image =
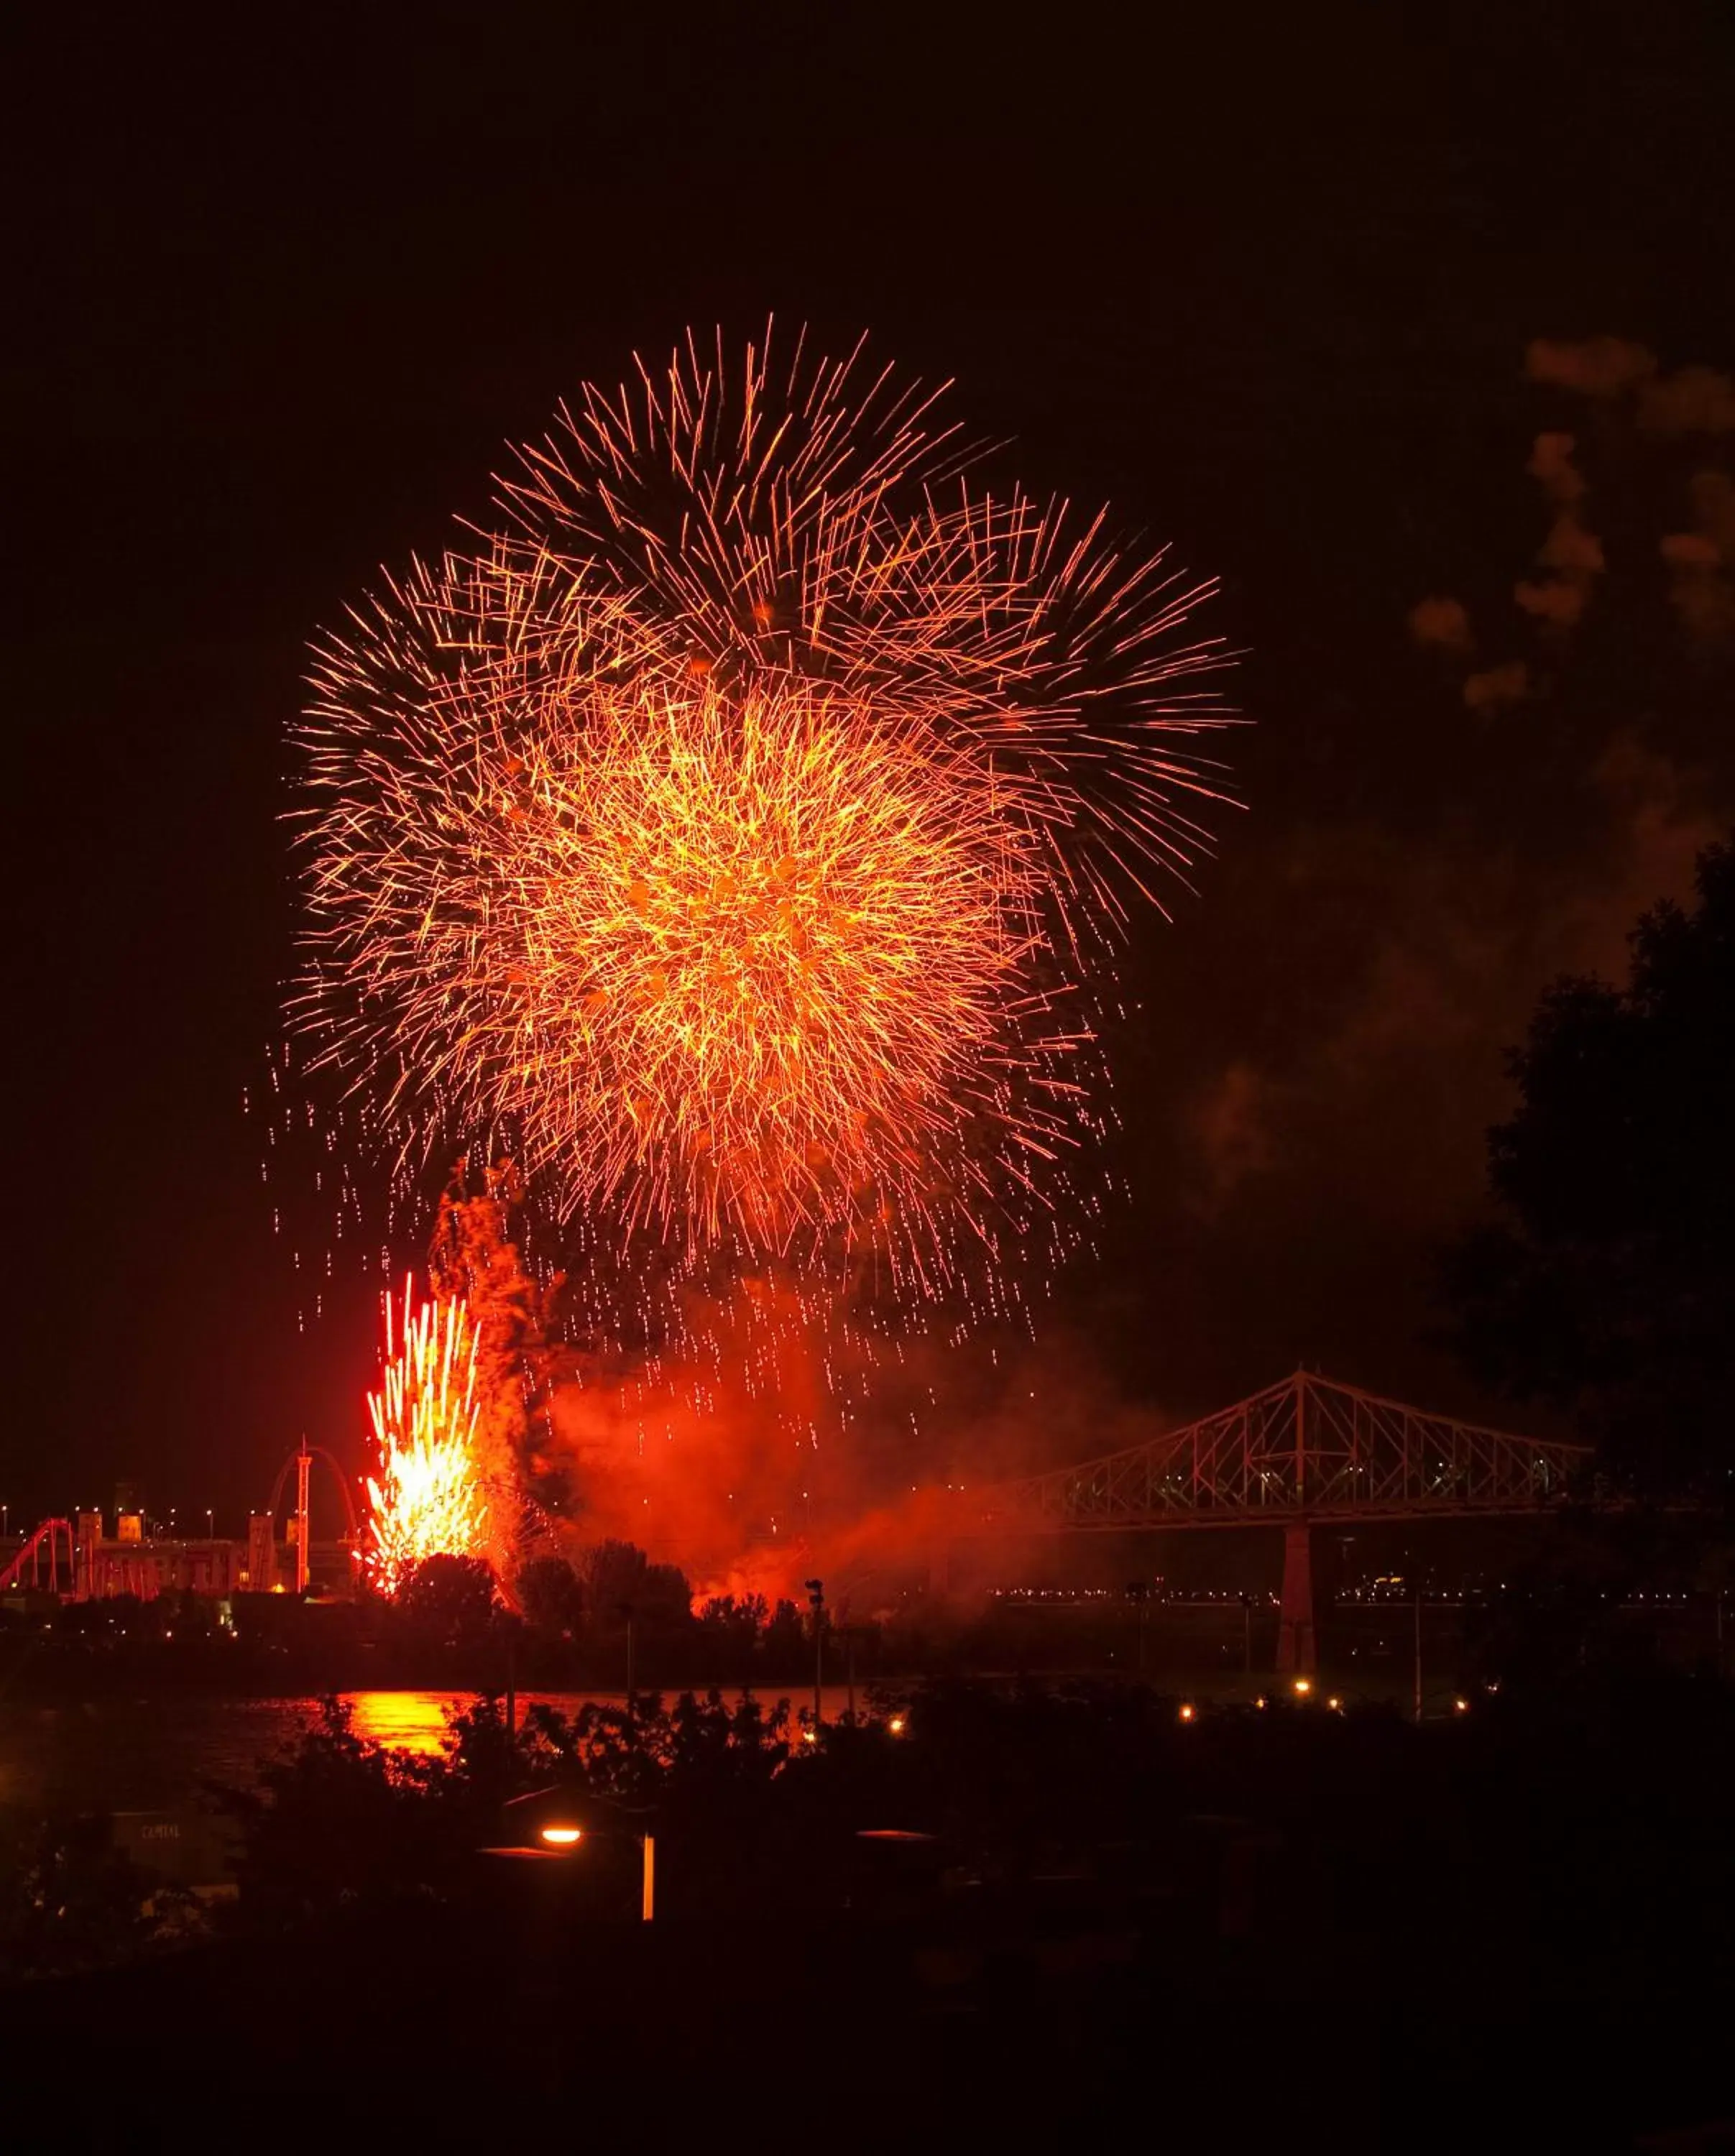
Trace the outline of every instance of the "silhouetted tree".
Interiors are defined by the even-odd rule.
[[[352,1902],[391,1899],[422,1892],[444,1871],[450,1856],[441,1845],[439,1810],[429,1799],[441,1779],[442,1763],[393,1752],[354,1733],[348,1704],[328,1698],[319,1718],[283,1755],[263,1764],[254,1786],[215,1792],[241,1830],[242,1849],[236,1871],[244,1906],[252,1916],[275,1922],[291,1922]]]
[[[763,1596],[735,1596],[731,1594],[711,1598],[700,1611],[697,1620],[701,1654],[711,1675],[736,1681],[745,1681],[753,1667],[760,1638],[768,1621],[768,1609]]]
[[[585,1608],[584,1589],[575,1571],[564,1558],[552,1556],[534,1559],[517,1574],[516,1586],[526,1622],[535,1630],[557,1636],[577,1637],[582,1629]]]
[[[1546,1398],[1573,1409],[1619,1470],[1653,1487],[1691,1482],[1729,1494],[1735,1458],[1735,843],[1700,856],[1695,911],[1663,903],[1643,917],[1633,935],[1630,978],[1625,989],[1594,979],[1562,979],[1546,993],[1511,1066],[1521,1095],[1517,1114],[1489,1134],[1490,1180],[1507,1220],[1466,1239],[1447,1260],[1447,1289],[1458,1312],[1460,1347],[1475,1371],[1516,1395]]]
[[[198,1904],[189,1892],[146,1876],[110,1845],[103,1820],[90,1817],[26,1825],[8,1819],[0,1845],[0,1975],[9,1981],[22,1976],[61,1975],[123,1962],[198,1936],[203,1928]]]
[[[593,1626],[604,1631],[619,1631],[624,1625],[624,1609],[630,1607],[641,1630],[665,1630],[683,1629],[690,1619],[691,1589],[678,1567],[653,1563],[641,1548],[612,1537],[595,1544],[586,1555],[583,1570],[584,1590]]]
[[[413,1626],[446,1644],[469,1644],[489,1630],[494,1610],[495,1589],[492,1569],[485,1559],[441,1553],[424,1559],[410,1572],[397,1598],[401,1613]]]
[[[813,1667],[813,1650],[800,1610],[793,1601],[779,1599],[763,1631],[762,1654],[767,1672],[779,1678],[803,1674]]]

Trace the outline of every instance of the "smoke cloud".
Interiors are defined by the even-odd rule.
[[[1697,529],[1666,536],[1660,542],[1661,554],[1670,572],[1670,598],[1685,628],[1696,638],[1720,643],[1735,637],[1735,480],[1720,471],[1706,471],[1695,475],[1690,484]]]
[[[1536,436],[1527,471],[1539,481],[1548,499],[1563,505],[1577,501],[1586,490],[1586,482],[1572,459],[1577,442],[1571,434],[1547,430]]]
[[[1695,433],[1717,434],[1735,432],[1735,379],[1702,366],[1692,366],[1647,384],[1640,399],[1639,422],[1644,430],[1663,436],[1681,436]]]
[[[1539,482],[1546,499],[1560,509],[1537,559],[1550,573],[1542,578],[1519,581],[1512,594],[1520,608],[1553,629],[1563,632],[1577,625],[1588,603],[1594,579],[1605,567],[1602,543],[1584,524],[1576,508],[1586,492],[1586,482],[1573,460],[1575,438],[1569,434],[1549,431],[1537,435],[1527,470]]]
[[[1248,1060],[1233,1060],[1196,1098],[1186,1119],[1203,1187],[1196,1199],[1195,1209],[1210,1215],[1244,1181],[1271,1166],[1273,1145],[1270,1118],[1273,1081]]]
[[[1335,1197],[1369,1249],[1454,1226],[1482,1181],[1484,1132],[1507,1101],[1502,1050],[1522,1035],[1539,990],[1558,973],[1622,975],[1633,921],[1659,898],[1689,893],[1696,855],[1726,828],[1721,803],[1706,800],[1689,773],[1623,733],[1594,758],[1584,793],[1586,818],[1578,846],[1549,860],[1481,843],[1473,829],[1411,846],[1375,826],[1339,825],[1296,834],[1285,888],[1371,926],[1340,991],[1291,1011],[1268,1057],[1232,1056],[1198,1098],[1188,1120],[1195,1209],[1229,1235],[1255,1211],[1269,1224],[1296,1214],[1301,1233],[1331,1160]]]
[[[1468,611],[1460,601],[1449,596],[1431,596],[1420,601],[1409,611],[1409,624],[1413,638],[1419,645],[1443,649],[1454,654],[1467,654],[1473,647],[1473,635]]]
[[[1532,685],[1529,668],[1525,661],[1516,660],[1467,676],[1463,685],[1463,700],[1469,710],[1487,715],[1524,701],[1531,694]]]
[[[1600,335],[1578,342],[1536,339],[1527,347],[1525,372],[1531,380],[1598,398],[1610,398],[1655,375],[1658,363],[1655,356],[1643,346],[1612,336]]]
[[[1582,625],[1593,594],[1609,568],[1602,537],[1587,524],[1584,505],[1590,490],[1574,434],[1553,427],[1535,434],[1526,467],[1553,513],[1533,571],[1512,586],[1512,602],[1544,639],[1535,654],[1543,665],[1517,657],[1466,674],[1462,700],[1471,711],[1486,716],[1551,691],[1561,644]],[[1596,439],[1651,439],[1660,446],[1644,463],[1655,464],[1664,442],[1735,433],[1735,378],[1701,364],[1664,372],[1655,354],[1635,342],[1605,334],[1578,341],[1536,339],[1526,348],[1526,377],[1604,407]],[[1726,471],[1712,469],[1695,472],[1687,482],[1693,510],[1691,528],[1662,531],[1657,541],[1675,620],[1694,643],[1724,642],[1735,636],[1735,485]],[[1468,608],[1456,598],[1435,593],[1411,608],[1408,626],[1415,642],[1467,660],[1472,647]],[[1629,454],[1614,467],[1620,479],[1614,527],[1630,531],[1635,498],[1643,516],[1655,517],[1656,504],[1645,498],[1649,474]]]

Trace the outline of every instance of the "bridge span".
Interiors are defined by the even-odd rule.
[[[1316,1661],[1310,1536],[1315,1524],[1546,1513],[1589,1493],[1593,1455],[1589,1447],[1526,1438],[1429,1413],[1300,1369],[1280,1383],[1183,1427],[1088,1462],[986,1487],[951,1524],[952,1537],[1281,1526],[1286,1532],[1279,1668],[1311,1670]]]

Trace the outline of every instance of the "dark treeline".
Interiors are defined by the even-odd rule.
[[[589,1549],[578,1566],[550,1555],[531,1561],[504,1594],[485,1562],[447,1556],[426,1559],[390,1599],[362,1591],[346,1599],[240,1594],[225,1603],[187,1593],[17,1607],[0,1615],[0,1659],[13,1697],[90,1696],[141,1685],[278,1695],[393,1686],[624,1690],[627,1682],[747,1685],[811,1682],[816,1657],[811,1609],[758,1596],[714,1598],[696,1608],[686,1576],[627,1543],[605,1542]],[[839,1680],[853,1659],[866,1681],[883,1666],[883,1625],[827,1620],[826,1640]]]
[[[808,1604],[732,1594],[695,1604],[685,1576],[624,1542],[596,1545],[577,1565],[546,1556],[525,1567],[505,1599],[485,1565],[449,1557],[427,1560],[393,1600],[362,1594],[350,1600],[240,1595],[227,1604],[188,1594],[12,1608],[0,1614],[0,1681],[8,1699],[64,1700],[184,1691],[280,1697],[403,1686],[463,1691],[621,1691],[627,1686],[810,1690],[821,1662],[828,1685],[882,1683],[914,1673],[1247,1677],[1270,1666],[1277,1642],[1276,1599],[1262,1590],[1170,1609],[1149,1576],[1070,1599],[911,1594],[870,1617],[826,1610],[820,1641]],[[1532,1523],[1458,1578],[1424,1556],[1416,1577],[1429,1596],[1429,1682],[1445,1690],[1499,1679],[1512,1664],[1662,1658],[1686,1667],[1726,1630],[1735,1645],[1731,1545],[1717,1518],[1634,1507],[1604,1514],[1579,1511]],[[1332,1598],[1337,1559],[1322,1533],[1315,1567],[1322,1650],[1342,1690],[1408,1696],[1411,1626],[1407,1609]],[[1128,1546],[1126,1568],[1150,1568],[1150,1548]]]

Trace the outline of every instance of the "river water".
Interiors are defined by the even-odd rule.
[[[160,1809],[192,1801],[208,1781],[244,1786],[254,1781],[260,1763],[285,1749],[321,1712],[317,1697],[249,1699],[174,1697],[46,1705],[0,1703],[0,1807],[117,1810]],[[446,1691],[374,1691],[346,1693],[357,1735],[416,1752],[438,1751],[449,1713],[470,1703],[473,1693]],[[541,1700],[569,1715],[588,1702],[621,1706],[622,1693],[521,1693],[520,1707]],[[793,1711],[811,1704],[812,1691],[785,1686],[763,1695],[768,1709],[782,1696],[791,1696]],[[843,1715],[849,1702],[844,1688],[827,1686],[823,1709],[828,1720]]]

